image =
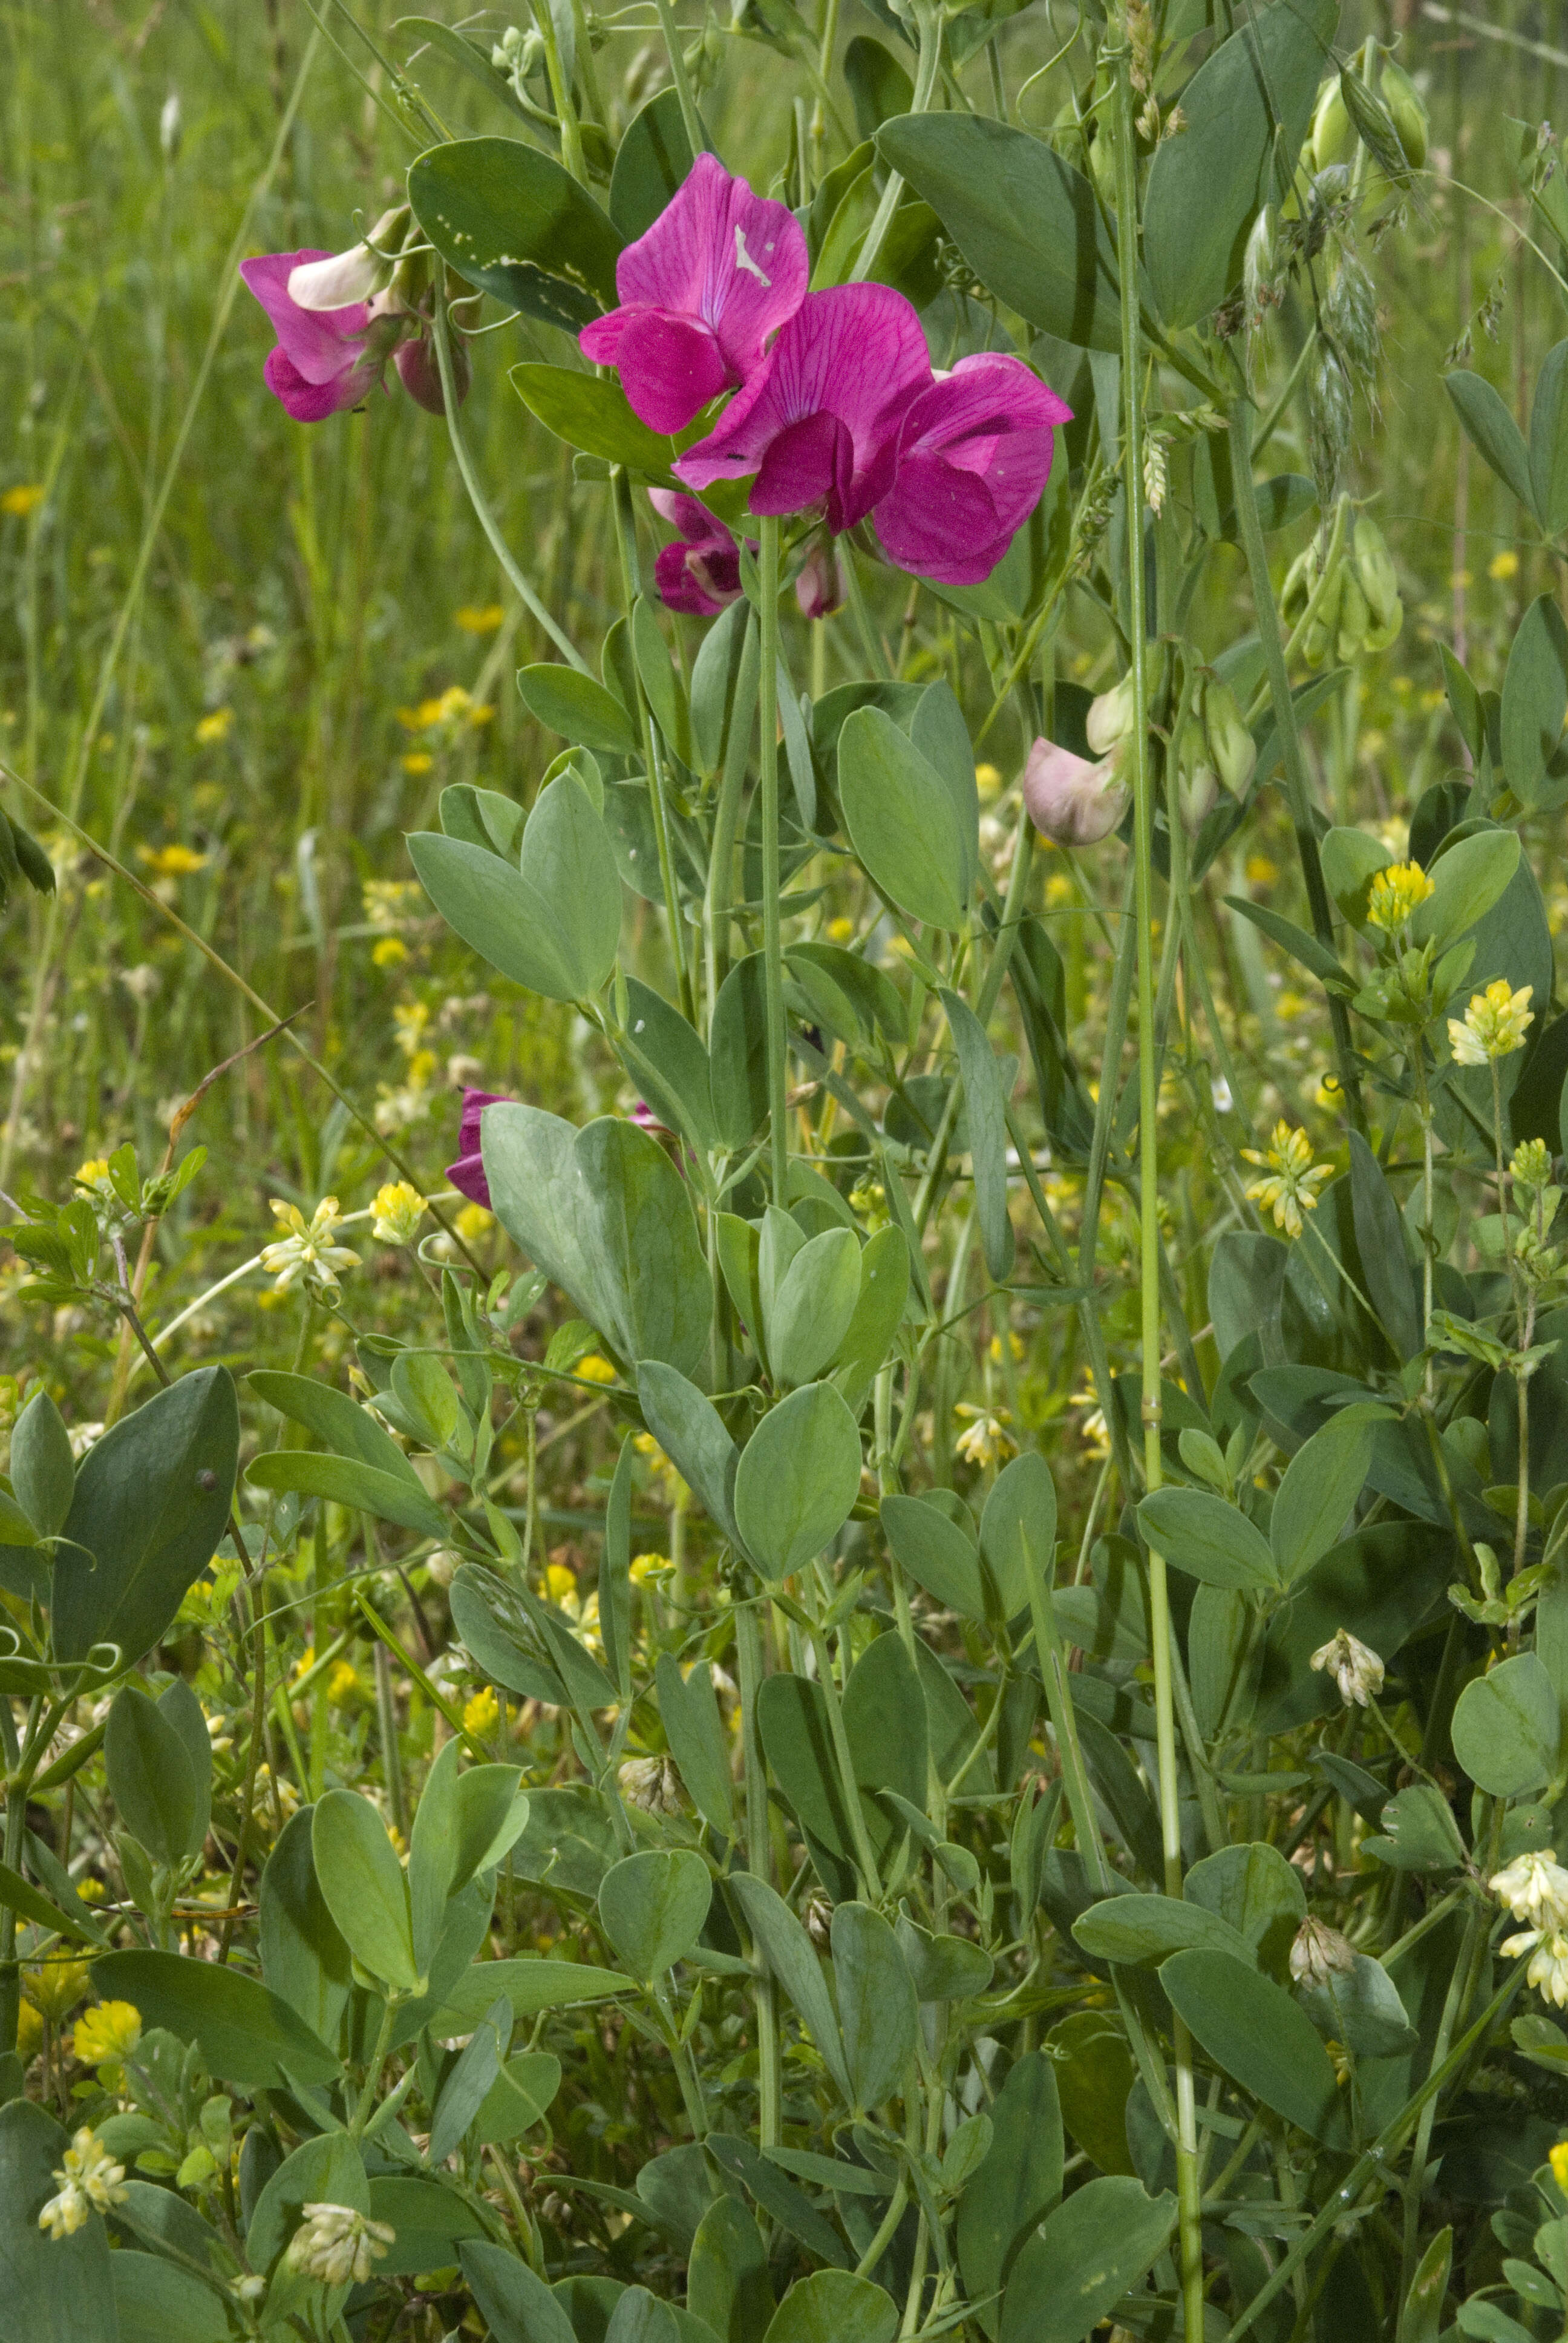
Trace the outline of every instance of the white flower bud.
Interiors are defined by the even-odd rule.
[[[1384,1664],[1380,1656],[1343,1628],[1311,1655],[1310,1665],[1313,1670],[1331,1673],[1345,1704],[1356,1704],[1364,1708],[1384,1685]]]
[[[1129,673],[1114,687],[1092,699],[1085,722],[1085,737],[1094,756],[1101,759],[1128,738],[1133,729],[1135,708],[1132,676]]]
[[[1346,1938],[1339,1932],[1310,1915],[1302,1924],[1292,1945],[1289,1959],[1291,1976],[1296,1983],[1325,1986],[1335,1974],[1349,1974],[1354,1967],[1354,1951]]]

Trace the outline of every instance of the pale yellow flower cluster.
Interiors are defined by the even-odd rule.
[[[1523,1046],[1525,1031],[1534,1019],[1529,1006],[1533,988],[1527,985],[1515,990],[1501,977],[1472,998],[1462,1021],[1450,1018],[1447,1027],[1455,1062],[1466,1067],[1479,1067],[1513,1053]]]
[[[1275,1126],[1268,1151],[1242,1150],[1243,1160],[1263,1168],[1269,1176],[1251,1183],[1245,1191],[1249,1200],[1258,1203],[1291,1238],[1300,1237],[1303,1225],[1302,1212],[1316,1208],[1318,1186],[1332,1177],[1332,1167],[1313,1165],[1311,1144],[1304,1131],[1292,1127],[1282,1119]]]
[[[1516,1857],[1489,1881],[1490,1890],[1515,1917],[1531,1923],[1525,1930],[1503,1941],[1501,1951],[1511,1958],[1531,1954],[1526,1981],[1559,2008],[1568,2007],[1568,1871],[1549,1856],[1530,1851]]]
[[[317,1297],[335,1297],[339,1290],[338,1271],[357,1265],[361,1257],[350,1248],[333,1242],[341,1217],[337,1198],[332,1195],[322,1200],[307,1223],[298,1206],[276,1199],[271,1200],[271,1212],[287,1233],[262,1250],[261,1267],[276,1278],[275,1292],[285,1295],[301,1282]]]
[[[290,2268],[333,2287],[367,2281],[373,2276],[375,2260],[382,2258],[397,2235],[390,2225],[372,2220],[354,2208],[324,2201],[303,2205],[304,2222],[291,2240],[285,2258]]]
[[[1433,882],[1418,863],[1412,861],[1390,865],[1375,873],[1371,885],[1367,914],[1369,922],[1392,937],[1402,930],[1418,907],[1435,893]]]
[[[75,2133],[72,2146],[65,2151],[63,2168],[56,2168],[53,2176],[61,2185],[57,2194],[46,2201],[38,2215],[38,2226],[57,2242],[83,2228],[92,2210],[103,2212],[126,2200],[125,2167],[113,2159],[91,2127],[84,2127]]]

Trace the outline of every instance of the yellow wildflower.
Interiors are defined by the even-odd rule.
[[[470,1202],[457,1212],[453,1224],[459,1237],[467,1243],[474,1243],[488,1232],[496,1225],[493,1213],[479,1204]]]
[[[58,2194],[45,2204],[38,2216],[38,2224],[55,2241],[75,2233],[84,2226],[92,2208],[102,2212],[127,2198],[123,2165],[114,2160],[92,2128],[84,2127],[75,2133],[72,2146],[65,2151],[63,2168],[56,2168],[53,2176],[62,2184]]]
[[[455,613],[455,624],[464,632],[474,635],[482,635],[496,631],[502,625],[505,615],[503,606],[497,602],[482,606],[462,606]]]
[[[18,483],[0,493],[0,511],[8,517],[26,518],[44,501],[45,491],[42,484]]]
[[[1462,1066],[1481,1066],[1512,1053],[1523,1046],[1525,1031],[1534,1020],[1529,1006],[1533,988],[1527,985],[1514,991],[1502,977],[1472,998],[1462,1021],[1449,1019],[1448,1030],[1454,1060]]]
[[[1493,582],[1507,582],[1518,574],[1520,564],[1518,554],[1509,548],[1495,555],[1488,564],[1487,575]]]
[[[85,1962],[51,1956],[27,1973],[25,1986],[27,1996],[45,2018],[58,2025],[85,1995],[90,1983],[90,1969]]]
[[[828,922],[826,932],[829,940],[840,945],[849,945],[854,934],[854,922],[847,916],[838,915]]]
[[[629,1564],[628,1575],[632,1583],[640,1587],[655,1584],[669,1574],[671,1564],[666,1556],[651,1553],[645,1553],[633,1557]]]
[[[1554,2181],[1564,2195],[1568,2197],[1568,2137],[1554,2145],[1549,2152],[1549,2160]]]
[[[198,746],[210,746],[220,742],[228,735],[234,721],[234,710],[225,706],[212,711],[199,719],[195,729],[195,738]]]
[[[102,1158],[86,1159],[73,1175],[75,1183],[85,1188],[93,1188],[108,1178],[108,1160]]]
[[[1280,875],[1278,865],[1267,855],[1258,853],[1248,857],[1245,866],[1245,876],[1249,885],[1263,888],[1270,888],[1276,883]]]
[[[970,1422],[955,1442],[958,1453],[982,1470],[1000,1459],[1017,1453],[1017,1443],[1004,1427],[1009,1420],[1006,1411],[992,1411],[961,1403],[954,1412]]]
[[[335,1296],[338,1290],[338,1270],[357,1265],[360,1256],[349,1248],[332,1242],[341,1215],[337,1197],[323,1198],[307,1223],[298,1207],[277,1199],[271,1200],[271,1211],[287,1233],[262,1250],[261,1268],[276,1278],[275,1292],[286,1294],[302,1279],[313,1292]]]
[[[1368,909],[1369,922],[1392,937],[1404,926],[1417,908],[1435,893],[1433,882],[1417,862],[1410,860],[1403,863],[1392,864],[1378,871],[1372,880]]]
[[[574,1372],[578,1378],[593,1383],[607,1384],[616,1381],[616,1370],[608,1361],[597,1353],[590,1353],[577,1363]]]
[[[332,1706],[345,1706],[363,1691],[360,1679],[353,1663],[341,1658],[332,1668],[327,1680],[327,1698]]]
[[[407,773],[417,776],[431,770],[434,764],[434,759],[427,751],[415,750],[406,753],[400,759],[401,769]]]
[[[137,859],[158,877],[176,877],[193,874],[206,868],[209,857],[177,841],[156,849],[144,845],[137,848]]]
[[[1272,1215],[1276,1225],[1293,1239],[1302,1233],[1302,1211],[1316,1208],[1318,1186],[1332,1178],[1332,1167],[1312,1165],[1311,1144],[1303,1130],[1291,1128],[1282,1119],[1277,1122],[1266,1154],[1254,1150],[1242,1150],[1243,1160],[1266,1169],[1270,1176],[1247,1186],[1246,1196]]]
[[[24,1998],[19,2006],[17,2029],[16,2049],[24,2066],[28,2065],[43,2047],[45,2039],[45,2025],[42,2016],[30,2001]]]
[[[372,949],[371,958],[374,965],[382,968],[400,963],[407,958],[407,949],[400,938],[394,936],[384,936],[378,940]]]
[[[550,1601],[558,1604],[568,1598],[575,1598],[577,1591],[576,1574],[563,1564],[551,1563],[547,1566],[546,1578],[547,1592]]]
[[[121,2078],[120,2061],[135,2050],[142,2036],[140,2012],[129,2002],[112,1999],[86,2011],[76,2022],[72,2037],[72,2055],[81,2064],[111,2070],[101,2077],[107,2087],[117,2087]]]
[[[1001,788],[1002,777],[999,769],[990,762],[983,762],[976,766],[976,782],[979,794],[983,799],[994,796]]]
[[[409,1243],[426,1210],[424,1201],[408,1182],[400,1181],[385,1184],[377,1190],[373,1205],[372,1236],[378,1242],[397,1247]]]
[[[498,1721],[499,1712],[497,1695],[492,1686],[485,1685],[467,1702],[462,1712],[463,1727],[466,1733],[476,1737],[482,1737],[493,1731]]]

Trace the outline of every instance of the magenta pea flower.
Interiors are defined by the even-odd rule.
[[[492,1102],[517,1103],[506,1094],[490,1093],[465,1087],[459,1130],[457,1160],[447,1168],[446,1176],[450,1185],[472,1202],[490,1210],[491,1197],[480,1151],[481,1119],[484,1107]]]
[[[875,522],[885,553],[902,568],[945,584],[975,584],[988,577],[1002,558],[1014,533],[1036,506],[1050,476],[1055,426],[1071,419],[1071,410],[1016,357],[992,352],[967,357],[913,399],[904,416],[893,484],[876,507]]]
[[[678,540],[661,548],[654,564],[657,591],[668,608],[691,615],[712,616],[738,599],[741,591],[739,551],[730,532],[695,498],[671,490],[649,489],[649,499],[662,518],[679,531]]]
[[[314,422],[361,403],[380,379],[385,353],[372,351],[367,343],[375,305],[360,299],[329,309],[307,309],[289,296],[289,278],[296,269],[337,256],[310,247],[292,254],[266,255],[241,264],[240,275],[271,319],[278,338],[263,369],[266,385],[295,421]]]
[[[761,368],[733,399],[712,433],[691,447],[675,465],[677,475],[699,490],[718,479],[756,474],[749,506],[758,515],[783,516],[819,508],[831,532],[840,534],[863,518],[891,487],[900,426],[908,404],[932,380],[929,355],[919,317],[906,297],[886,287],[860,283],[809,294],[782,327]]]
[[[768,337],[795,312],[806,293],[809,266],[804,233],[785,205],[757,196],[745,180],[731,176],[711,154],[704,153],[652,227],[621,253],[616,265],[620,307],[582,329],[578,343],[590,361],[617,367],[632,410],[653,430],[678,433],[716,396],[748,380],[761,364]]]

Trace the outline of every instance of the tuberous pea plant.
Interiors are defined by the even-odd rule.
[[[163,1386],[78,1456],[46,1392],[15,1423],[0,1560],[6,1829],[0,1893],[0,2237],[17,2330],[88,2338],[491,2334],[508,2343],[876,2343],[947,2334],[1030,2343],[1121,2334],[1517,2338],[1559,2331],[1568,2291],[1568,1380],[1560,1120],[1568,1049],[1532,847],[1567,794],[1568,636],[1550,595],[1525,612],[1499,698],[1444,655],[1462,760],[1388,837],[1319,803],[1313,726],[1399,632],[1399,576],[1351,479],[1357,407],[1377,383],[1376,245],[1423,201],[1422,102],[1378,42],[1346,47],[1334,0],[1086,7],[1066,48],[1001,10],[895,4],[848,47],[769,4],[730,25],[807,74],[810,93],[745,177],[709,133],[723,99],[711,24],[690,52],[658,0],[671,85],[621,123],[601,103],[593,20],[575,5],[496,45],[427,22],[407,65],[335,14],[411,146],[407,197],[347,251],[267,255],[245,269],[278,336],[266,382],[302,426],[373,397],[387,367],[437,416],[508,585],[558,653],[517,680],[560,753],[509,792],[458,783],[407,849],[430,903],[493,981],[573,1006],[638,1103],[575,1125],[524,1098],[470,1091],[449,1182],[514,1249],[487,1276],[405,1175],[377,1195],[373,1241],[417,1251],[428,1322],[407,1337],[355,1328],[337,1202],[286,1209],[261,1263],[302,1312],[294,1368],[232,1375],[164,1359],[127,1258],[172,1195],[118,1158],[63,1209],[28,1199],[9,1235],[52,1305],[103,1309]],[[501,356],[613,546],[618,610],[554,609],[494,517],[464,397]],[[1211,974],[1216,946],[1282,954],[1318,992],[1333,1058],[1315,1118],[1254,1119]],[[1562,342],[1543,361],[1529,445],[1478,375],[1448,377],[1457,417],[1553,551],[1568,524]],[[539,1412],[566,1396],[615,1433],[568,1516],[598,1555],[592,1594],[547,1550]],[[1020,1312],[1081,1362],[1104,1438],[1087,1481],[1052,1423],[1025,1423],[1012,1337]],[[1077,1062],[1047,875],[1111,947],[1101,1063]],[[1282,807],[1298,867],[1266,900],[1209,889]],[[350,1763],[327,1729],[324,1686],[371,1650],[377,1720]],[[486,86],[506,134],[451,138],[436,108],[451,69]],[[223,1731],[167,1661],[183,1629],[225,1655]],[[283,1682],[275,1627],[309,1578],[315,1642]],[[1045,131],[1002,61],[1067,92]],[[1247,581],[1242,624],[1205,593],[1217,563]],[[1067,671],[1078,628],[1100,646],[1095,692]],[[80,1893],[87,1828],[114,1892]],[[1136,1227],[1120,1285],[1103,1252],[1111,1226]],[[1287,428],[1308,470],[1260,470]],[[978,1327],[981,1397],[954,1405]],[[979,756],[1011,820],[982,819]]]

